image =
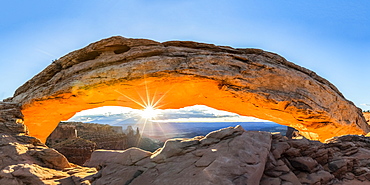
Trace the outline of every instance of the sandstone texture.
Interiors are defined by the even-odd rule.
[[[27,127],[23,123],[22,116],[19,105],[15,104],[0,102],[0,107],[4,110],[0,110],[0,184],[9,185],[14,185],[33,184],[37,185],[46,184],[55,184],[53,179],[70,178],[74,177],[76,182],[83,178],[81,177],[73,176],[72,174],[88,176],[97,172],[94,168],[85,168],[74,166],[61,154],[55,150],[47,147],[39,139],[26,135],[27,131]]]
[[[80,138],[70,138],[72,139],[67,139],[60,142],[61,143],[48,144],[47,142],[47,146],[48,146],[55,149],[62,154],[67,158],[69,162],[79,165],[81,165],[91,157],[92,152],[96,150],[96,143]]]
[[[271,149],[261,182],[261,184],[277,185],[282,184],[308,184],[312,185],[321,184],[370,184],[370,138],[361,136],[349,135],[331,139],[325,144],[315,141],[311,141],[306,139],[290,140],[280,135],[273,135]]]
[[[19,104],[15,103],[4,102],[0,102],[0,133],[4,133],[16,135],[21,134],[25,134],[29,133],[27,128],[23,123],[23,119],[24,117],[20,110],[20,108]]]
[[[55,61],[34,77],[16,90],[14,96],[6,101],[20,104],[24,118],[24,122],[28,126],[30,135],[39,138],[44,142],[60,121],[70,119],[77,111],[103,106],[124,106],[143,110],[144,104],[153,104],[160,109],[177,108],[199,104],[248,116],[253,116],[296,128],[305,137],[322,141],[337,136],[349,134],[365,134],[369,132],[369,127],[360,110],[351,102],[347,100],[331,83],[309,70],[294,64],[273,53],[257,49],[235,49],[230,47],[183,41],[173,41],[161,43],[150,40],[140,39],[129,39],[117,36],[93,43],[82,49],[70,53]]]
[[[68,162],[65,157],[55,150],[48,148],[36,138],[27,135],[23,132],[15,133],[24,127],[7,127],[15,129],[10,133],[0,133],[0,184],[12,185],[37,184],[87,185],[92,184],[138,184],[142,185],[151,184],[200,184],[204,185],[211,184],[227,184],[246,185],[252,184],[271,185],[290,184],[297,185],[340,184],[345,185],[370,184],[370,138],[362,136],[349,135],[331,139],[325,144],[318,141],[311,141],[306,139],[292,140],[280,135],[273,135],[267,132],[245,131],[241,126],[227,128],[212,132],[205,136],[198,136],[194,138],[172,139],[168,140],[163,147],[153,153],[136,148],[130,148],[126,150],[95,150],[90,160],[85,163],[86,167],[77,166]],[[4,120],[13,116],[15,120],[22,118],[21,114],[12,114],[14,115],[0,118]],[[21,111],[19,106],[12,103],[13,113]],[[14,121],[2,125],[22,124],[20,120]]]
[[[130,184],[134,185],[153,184],[200,184],[205,185],[218,184],[222,185],[233,184],[258,184],[263,172],[271,144],[271,134],[263,132],[246,132],[240,127],[229,128],[213,132],[204,137],[198,137],[191,139],[175,139],[167,140],[164,147],[153,153],[147,152],[136,148],[132,148],[122,152],[116,151],[95,151],[86,166],[95,167],[101,168],[92,184]]]
[[[6,108],[4,112],[0,112],[0,127],[2,131],[0,134],[0,169],[6,168],[7,166],[19,164],[20,162],[29,163],[34,163],[46,167],[58,169],[62,169],[70,167],[70,166],[66,158],[58,152],[45,146],[45,144],[41,143],[39,139],[26,135],[27,131],[26,127],[23,123],[22,116],[19,105],[15,104],[0,102],[0,107]]]
[[[192,42],[174,41],[161,43],[149,40],[112,37],[92,44],[82,49],[73,52],[57,60],[17,90],[13,97],[0,102],[0,184],[14,185],[33,184],[61,184],[65,185],[114,184],[223,184],[299,185],[340,184],[370,184],[370,141],[369,137],[354,135],[369,133],[369,127],[362,112],[349,101],[330,83],[313,72],[287,61],[278,55],[257,49],[239,49]],[[149,152],[136,148],[118,151],[112,150],[98,150],[92,153],[91,158],[82,167],[71,163],[59,152],[46,146],[44,142],[61,120],[66,120],[79,111],[100,106],[115,105],[141,109],[148,104],[162,109],[183,107],[199,104],[248,116],[253,116],[296,128],[305,137],[327,142],[325,143],[303,139],[289,139],[284,136],[255,131],[246,131],[240,126],[227,128],[212,132],[205,136],[168,140],[163,147],[153,152]],[[73,131],[66,129],[67,136],[79,140]]]
[[[370,124],[370,112],[363,112],[363,114],[365,118],[367,123]]]
[[[206,137],[200,136],[190,139],[168,139],[164,147],[152,153],[136,148],[131,148],[125,151],[103,150],[98,150],[93,153],[91,159],[84,165],[99,168],[99,172],[92,176],[91,184],[128,184],[132,185],[161,184],[200,184],[205,185],[209,184],[222,185],[232,184],[241,185],[257,184],[264,185],[281,185],[285,184],[300,185],[369,184],[370,180],[370,138],[350,135],[331,139],[326,145],[320,142],[303,139],[292,140],[280,135],[272,135],[266,132],[246,131],[238,126],[223,129],[209,133]]]

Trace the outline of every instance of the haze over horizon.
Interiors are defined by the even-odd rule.
[[[140,122],[148,121],[153,122],[271,122],[271,121],[259,119],[253,117],[241,116],[235,113],[214,109],[204,105],[196,105],[177,109],[157,109],[158,111],[153,118],[142,118],[142,110],[138,110],[126,107],[112,106],[105,106],[87,110],[82,111],[76,113],[73,117],[66,121],[80,122],[93,123],[101,123],[113,125],[134,124]]]
[[[3,2],[0,14],[0,37],[2,44],[0,50],[1,57],[0,67],[2,75],[0,82],[2,86],[0,93],[0,100],[12,96],[15,90],[45,68],[54,60],[98,40],[116,35],[133,38],[145,38],[163,42],[171,40],[186,40],[209,43],[219,45],[226,45],[238,48],[258,48],[277,53],[292,62],[309,69],[333,83],[344,95],[348,99],[364,110],[370,110],[370,88],[367,84],[368,73],[370,69],[370,13],[368,9],[370,2],[363,0],[350,2],[346,1],[331,0],[323,2],[316,0],[307,2],[293,1],[236,1],[208,1],[152,1],[142,0],[132,1],[79,1],[47,2],[38,0],[30,2]]]
[[[241,116],[235,113],[219,110],[203,105],[196,105],[177,109],[157,109],[156,115],[150,118],[146,118],[142,116],[143,110],[139,110],[126,107],[112,106],[105,106],[78,112],[71,118],[61,122],[76,122],[106,124],[113,126],[121,126],[123,131],[126,131],[130,125],[133,128],[139,128],[141,133],[147,137],[159,139],[163,141],[171,138],[186,137],[194,137],[198,135],[205,135],[212,131],[232,126],[233,127],[240,125],[246,130],[253,130],[273,132],[279,132],[284,135],[286,131],[287,127],[267,120],[264,120],[253,117]]]

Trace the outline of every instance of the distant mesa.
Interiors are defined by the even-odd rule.
[[[88,160],[93,152],[98,149],[119,150],[124,150],[132,147],[136,147],[153,152],[158,148],[162,146],[163,143],[157,142],[150,139],[141,137],[139,129],[135,130],[129,125],[124,134],[121,126],[113,126],[100,124],[76,122],[60,122],[55,130],[50,135],[47,139],[46,144],[49,147],[55,149],[65,156],[69,161],[75,164],[82,165]]]
[[[148,96],[156,101],[161,100],[158,104],[162,109],[179,108],[199,104],[245,116],[252,116],[295,128],[307,138],[324,141],[335,136],[350,134],[367,134],[370,130],[360,109],[342,95],[333,84],[309,70],[292,63],[277,54],[257,49],[235,49],[231,47],[185,41],[173,41],[161,43],[155,41],[143,39],[132,39],[115,36],[91,44],[81,49],[72,52],[55,61],[34,77],[16,90],[14,97],[4,100],[8,102],[19,103],[30,135],[39,138],[44,142],[61,120],[69,120],[76,112],[102,106],[123,106],[138,109],[143,108],[132,100],[141,100],[140,96],[144,97]]]

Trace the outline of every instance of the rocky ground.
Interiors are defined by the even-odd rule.
[[[22,122],[23,116],[20,112],[20,108],[17,104],[0,102],[0,127],[1,131],[0,136],[0,184],[9,185],[33,184],[37,185],[46,184],[55,184],[55,179],[70,179],[72,173],[77,179],[79,175],[87,176],[85,175],[97,173],[94,168],[85,168],[69,163],[65,157],[56,150],[49,148],[38,139],[27,135],[27,129]]]
[[[271,134],[266,132],[246,131],[240,127],[231,127],[213,132],[204,137],[198,137],[190,139],[176,139],[168,140],[163,148],[153,153],[134,148],[124,151],[98,151],[94,152],[91,159],[86,165],[100,169],[94,176],[93,184],[129,184],[218,184],[222,185],[229,184],[253,184],[270,185],[291,184],[295,185],[302,184],[316,185],[321,184],[370,184],[370,139],[362,136],[345,136],[333,139],[326,144],[305,139],[289,140],[284,136]]]
[[[271,134],[267,132],[251,131],[246,131],[240,126],[227,128],[212,132],[205,136],[200,136],[189,139],[173,139],[166,141],[165,146],[152,153],[136,148],[132,148],[125,150],[98,150],[93,153],[91,159],[82,167],[71,163],[61,154],[55,150],[47,147],[36,138],[27,136],[27,129],[22,123],[22,115],[17,104],[0,102],[0,108],[4,111],[0,112],[0,127],[3,131],[0,135],[0,184],[12,185],[31,184],[61,184],[65,185],[90,184],[128,184],[132,185],[155,184],[218,184],[222,185],[233,184],[253,184],[270,185],[291,184],[295,185],[304,184],[314,185],[325,184],[370,184],[370,138],[362,136],[350,135],[334,138],[326,143],[304,139],[290,140],[284,136]]]
[[[306,139],[290,140],[280,135],[272,135],[272,141],[271,148],[263,176],[261,180],[261,184],[284,184],[290,182],[294,184],[350,184],[364,182],[361,184],[370,184],[370,138],[361,136],[350,135],[334,138],[325,144],[315,141],[311,141]]]

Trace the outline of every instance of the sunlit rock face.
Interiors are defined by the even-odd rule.
[[[351,102],[345,99],[335,86],[311,71],[287,61],[282,57],[276,54],[257,49],[236,49],[228,47],[200,43],[181,41],[174,41],[161,43],[149,40],[139,39],[129,39],[121,37],[112,37],[89,45],[82,49],[70,53],[52,63],[45,69],[18,89],[12,98],[7,101],[21,103],[25,123],[29,129],[29,134],[44,141],[61,120],[67,120],[79,111],[102,106],[122,106],[141,109],[145,101],[153,104],[157,102],[156,107],[161,109],[178,108],[199,104],[248,116],[252,116],[296,128],[307,137],[323,141],[334,136],[349,134],[364,134],[368,132],[369,128],[360,110]]]
[[[36,138],[27,135],[27,128],[22,124],[23,116],[18,105],[18,104],[6,102],[0,102],[0,179],[0,184],[43,184],[40,180],[59,178],[68,176],[68,174],[57,170],[64,170],[71,167],[71,166],[67,159],[61,154],[55,150],[47,147]]]
[[[368,123],[370,122],[370,112],[364,112],[363,114],[365,118]]]

